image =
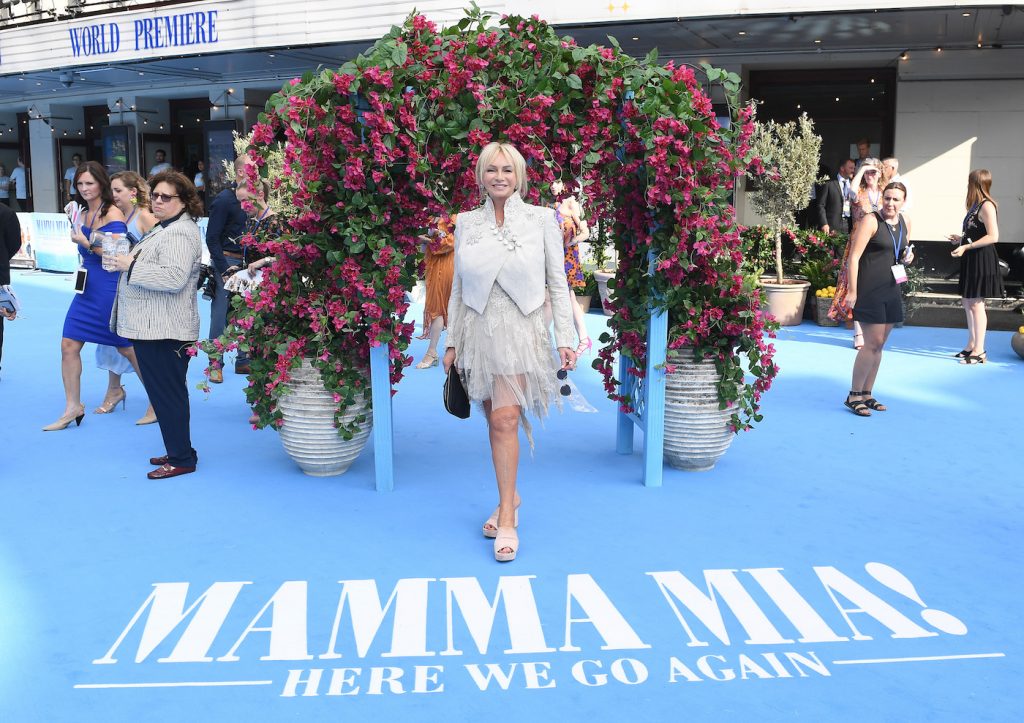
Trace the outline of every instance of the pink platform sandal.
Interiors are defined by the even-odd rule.
[[[494,552],[495,560],[499,562],[506,562],[513,561],[517,555],[519,544],[519,537],[514,527],[499,527],[497,529],[494,544]],[[509,552],[500,552],[505,549],[511,550]]]
[[[498,532],[498,516],[500,507],[496,507],[493,513],[485,522],[482,528],[483,535],[488,538],[495,538]],[[518,510],[522,500],[516,506],[514,516],[514,527],[518,527]]]
[[[576,356],[579,357],[590,350],[592,347],[592,340],[588,337],[584,337],[580,342],[575,351]]]

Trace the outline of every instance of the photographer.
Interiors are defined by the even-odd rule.
[[[229,302],[229,295],[224,288],[224,279],[229,269],[237,270],[242,267],[243,252],[238,240],[244,234],[247,216],[236,196],[235,186],[244,184],[245,158],[239,158],[234,161],[235,185],[226,188],[217,195],[210,206],[209,220],[207,228],[206,242],[214,272],[213,276],[214,290],[211,307],[209,338],[215,339],[221,336],[226,325]],[[209,368],[209,381],[220,384],[223,380],[222,368]],[[242,364],[236,364],[236,373],[248,373],[248,369]],[[204,290],[204,298],[208,298]]]

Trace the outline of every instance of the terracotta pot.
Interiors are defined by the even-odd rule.
[[[597,284],[603,312],[607,316],[612,316],[612,312],[607,307],[606,303],[610,294],[608,287],[608,281],[614,277],[614,272],[594,271],[594,277]]]
[[[587,295],[575,294],[576,301],[583,313],[587,313],[589,311],[592,301],[592,295]]]
[[[1017,332],[1011,338],[1011,348],[1024,360],[1024,334]]]
[[[808,290],[811,284],[806,281],[787,279],[782,284],[763,278],[761,284],[766,293],[769,313],[783,326],[793,326],[801,323]]]
[[[285,423],[278,429],[285,450],[305,474],[313,476],[331,476],[343,474],[353,463],[367,443],[372,426],[372,416],[369,405],[365,401],[354,404],[345,415],[344,421],[348,422],[365,413],[366,419],[351,440],[346,440],[339,434],[334,422],[335,404],[332,393],[324,387],[319,370],[313,367],[308,359],[304,359],[300,368],[291,371],[291,378],[278,404]]]

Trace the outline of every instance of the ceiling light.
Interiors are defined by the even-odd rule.
[[[909,54],[905,51],[899,56],[901,61],[905,61],[909,59]]]
[[[941,53],[942,52],[942,48],[941,47],[937,47],[936,50],[937,53]]]
[[[977,48],[979,48],[979,49],[983,47],[982,43],[979,41],[977,44]]]
[[[634,36],[633,35],[632,40],[637,41],[639,40],[639,38],[638,36]]]
[[[820,39],[815,39],[814,42],[816,44],[821,44],[822,42],[822,40]]]
[[[966,11],[962,13],[963,18],[964,17],[970,17],[971,15],[971,13],[967,11]]]
[[[800,108],[801,110],[801,104],[797,104],[796,108],[799,110]]]
[[[268,55],[269,58],[274,58],[276,54],[270,53]]]
[[[870,81],[870,83],[874,84],[876,82],[874,78],[871,78]]]
[[[192,70],[197,72],[201,70],[200,69],[199,67],[193,67]]]
[[[835,101],[838,102],[840,101],[840,98],[839,97],[835,97]]]
[[[746,35],[746,31],[739,31],[737,35],[744,36]]]
[[[138,73],[139,76],[144,76],[144,72],[140,71]]]

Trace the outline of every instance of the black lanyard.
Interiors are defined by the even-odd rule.
[[[893,233],[892,226],[884,222],[894,246],[894,255],[895,263],[899,265],[899,251],[903,242],[903,227],[902,222],[898,217],[897,222],[897,226],[899,230],[898,236]]]

